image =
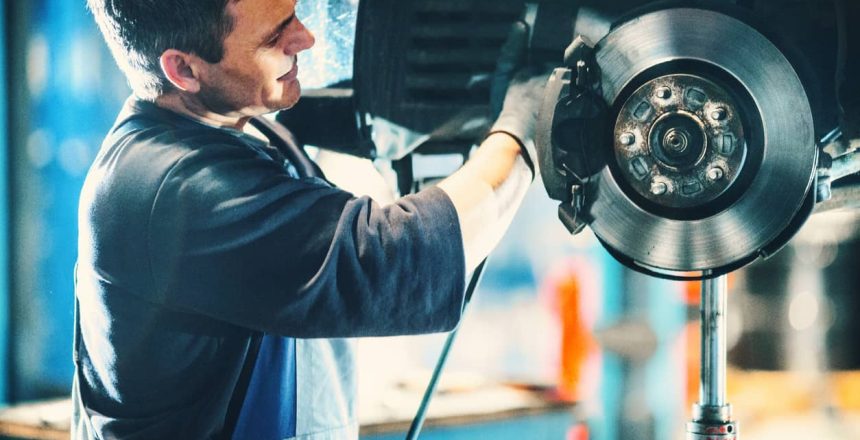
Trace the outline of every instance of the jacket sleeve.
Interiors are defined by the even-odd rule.
[[[367,197],[357,198],[318,179],[297,179],[288,175],[281,166],[251,150],[227,146],[209,146],[188,153],[168,172],[154,200],[148,227],[149,260],[155,288],[155,300],[169,307],[200,313],[245,327],[290,337],[343,337],[412,334],[446,331],[456,327],[461,315],[465,277],[463,246],[456,211],[443,191],[432,188],[382,208]]]

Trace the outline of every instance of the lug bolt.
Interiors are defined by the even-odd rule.
[[[671,90],[667,87],[661,87],[656,90],[656,96],[661,99],[667,99],[672,95]]]
[[[715,182],[721,180],[724,176],[724,170],[719,167],[714,167],[710,169],[709,169],[707,173],[707,176],[710,181]]]
[[[635,137],[632,133],[626,132],[624,133],[623,133],[619,136],[619,140],[623,145],[628,146],[632,145],[635,141]]]
[[[711,111],[710,116],[713,120],[720,121],[725,119],[727,115],[726,111],[725,109],[721,107],[717,107],[717,108]]]
[[[651,186],[650,190],[653,195],[661,195],[665,194],[668,190],[668,187],[666,183],[662,182],[653,182]]]

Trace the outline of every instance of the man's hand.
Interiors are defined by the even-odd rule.
[[[464,246],[464,253],[468,271],[473,271],[498,243],[509,226],[529,187],[537,173],[537,156],[535,152],[534,136],[537,114],[541,105],[548,73],[540,73],[526,66],[529,28],[524,22],[517,22],[513,27],[499,57],[491,89],[491,102],[492,116],[499,116],[486,138],[464,166],[437,185],[450,197],[459,218]]]
[[[496,120],[501,112],[507,90],[515,74],[526,65],[527,52],[530,28],[524,21],[517,21],[512,25],[505,42],[501,48],[492,80],[490,94],[490,109],[492,118]]]
[[[494,116],[499,115],[488,134],[505,133],[513,137],[521,147],[524,160],[531,168],[533,176],[538,175],[537,162],[537,155],[534,142],[535,125],[538,112],[543,100],[544,90],[548,77],[548,72],[533,66],[527,66],[527,52],[530,26],[519,20],[513,25],[506,41],[501,50],[491,88],[491,111]]]

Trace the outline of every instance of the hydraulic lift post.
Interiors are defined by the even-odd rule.
[[[732,410],[726,399],[726,360],[727,356],[726,343],[727,281],[727,275],[720,276],[702,281],[700,313],[701,321],[701,352],[700,393],[699,402],[693,406],[693,416],[687,427],[687,440],[736,440],[738,436],[737,422],[732,420]]]

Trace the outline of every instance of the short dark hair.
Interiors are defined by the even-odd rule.
[[[153,100],[173,88],[162,72],[159,59],[166,49],[174,49],[194,54],[211,63],[218,63],[224,55],[223,41],[233,28],[233,19],[227,8],[228,3],[236,0],[87,0],[88,5],[118,65],[123,71],[136,95],[142,99]]]

